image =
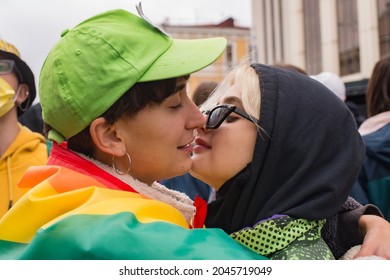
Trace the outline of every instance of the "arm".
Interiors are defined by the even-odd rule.
[[[384,219],[378,216],[374,215],[363,215],[359,220],[359,224],[362,231],[364,235],[364,240],[360,250],[355,256],[356,258],[375,255],[386,259],[390,259],[390,223]]]
[[[371,248],[379,248],[380,239],[376,240],[378,233],[379,224],[378,220],[385,221],[381,212],[376,206],[369,204],[363,206],[350,197],[349,197],[339,212],[334,216],[328,219],[328,221],[322,231],[322,236],[332,251],[336,259],[338,259],[343,255],[352,247],[362,244],[364,239],[365,245]],[[383,234],[383,236],[390,236],[390,228],[388,232]],[[371,218],[366,216],[378,216],[378,219]],[[363,220],[363,224],[360,224],[360,218],[365,217]],[[364,237],[369,234],[368,239]],[[363,225],[367,228],[362,228]],[[367,222],[371,219],[370,223]]]

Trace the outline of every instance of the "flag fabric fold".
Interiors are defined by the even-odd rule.
[[[236,242],[220,229],[191,229],[180,211],[168,204],[145,196],[135,191],[129,185],[129,190],[113,189],[102,181],[97,179],[98,173],[93,176],[64,166],[56,165],[50,165],[30,168],[22,179],[20,185],[31,189],[8,212],[0,221],[0,259],[143,259],[258,259],[265,259]]]

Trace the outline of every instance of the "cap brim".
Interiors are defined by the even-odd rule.
[[[139,82],[144,82],[178,77],[191,74],[204,68],[216,61],[221,55],[226,48],[227,42],[225,38],[221,37],[215,37],[217,38],[195,39],[188,40],[180,39],[173,39],[173,42],[169,49],[158,58],[150,67],[139,80]]]

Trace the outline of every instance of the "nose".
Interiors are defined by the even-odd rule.
[[[193,133],[195,137],[200,136],[212,131],[213,130],[211,130],[207,128],[206,129],[206,125],[204,122],[204,125],[202,127],[194,129],[194,132]]]
[[[191,102],[189,111],[188,112],[190,116],[189,120],[187,124],[187,128],[192,129],[199,129],[205,127],[206,120],[205,117],[201,112],[197,106],[191,101],[189,102]]]

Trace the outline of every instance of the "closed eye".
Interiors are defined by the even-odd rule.
[[[226,122],[231,123],[235,122],[236,120],[240,119],[240,117],[232,115],[230,115],[226,118]]]
[[[183,104],[181,103],[178,104],[174,106],[169,107],[172,109],[179,109],[183,107]]]

